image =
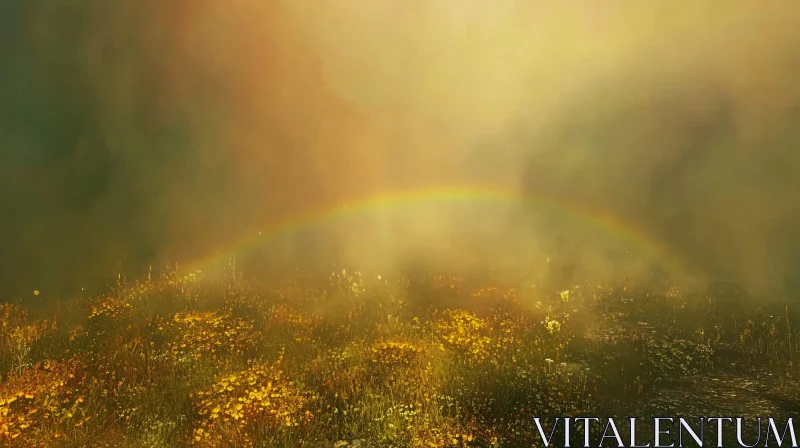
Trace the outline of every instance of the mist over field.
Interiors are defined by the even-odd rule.
[[[602,236],[612,245],[620,239],[589,219],[598,210],[668,248],[670,257],[695,275],[739,282],[748,287],[796,290],[800,273],[800,130],[795,123],[800,119],[800,5],[796,2],[615,2],[569,5],[535,1],[299,1],[104,1],[12,0],[0,8],[0,298],[27,297],[34,288],[53,298],[170,260],[190,263],[289,217],[388,190],[416,190],[442,185],[491,185],[543,198],[574,211],[566,218],[505,203],[419,204],[310,225],[268,244],[251,257],[252,272],[344,262],[385,267],[416,260],[463,268],[498,268],[535,272],[547,269],[547,257],[575,275],[614,276],[627,269],[595,247]]]

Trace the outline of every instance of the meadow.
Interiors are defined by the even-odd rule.
[[[103,296],[64,301],[47,308],[12,302],[0,304],[0,442],[3,446],[126,447],[508,447],[541,446],[533,417],[604,415],[692,410],[723,413],[725,405],[741,416],[743,408],[778,416],[800,409],[799,328],[791,305],[778,299],[757,301],[730,285],[714,285],[694,291],[682,291],[665,281],[645,287],[616,284],[577,284],[563,290],[533,283],[465,278],[445,273],[361,273],[339,268],[324,277],[290,279],[277,285],[246,282],[232,270],[184,275],[173,269],[135,281],[120,281]]]

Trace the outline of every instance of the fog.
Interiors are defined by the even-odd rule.
[[[381,269],[418,261],[451,268],[509,270],[520,273],[566,273],[567,280],[611,277],[650,270],[653,252],[633,261],[610,255],[642,249],[593,217],[600,213],[658,242],[663,256],[684,275],[738,282],[749,288],[793,289],[800,273],[800,153],[800,83],[800,4],[796,2],[570,2],[449,0],[247,1],[106,1],[12,0],[0,8],[0,298],[27,297],[34,288],[53,298],[167,261],[195,264],[241,252],[252,275],[310,266],[323,269],[335,262]],[[488,185],[546,200],[550,209],[511,201],[425,200],[305,221],[280,234],[275,224],[388,191],[416,191],[447,185]]]

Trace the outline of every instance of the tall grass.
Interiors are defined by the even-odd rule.
[[[564,291],[544,291],[530,285],[475,281],[444,274],[366,278],[359,273],[341,270],[323,279],[298,279],[279,285],[253,285],[230,273],[181,276],[172,270],[138,283],[120,282],[106,294],[92,299],[63,302],[54,314],[34,317],[22,304],[0,304],[0,440],[8,446],[257,446],[286,447],[347,445],[393,447],[529,446],[539,440],[532,417],[588,415],[601,410],[611,401],[635,400],[650,391],[681,378],[735,364],[745,369],[761,368],[789,381],[796,381],[799,334],[786,305],[781,315],[743,306],[734,313],[709,294],[680,295],[675,291],[635,291],[607,286],[579,285]]]

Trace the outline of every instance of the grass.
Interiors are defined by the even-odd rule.
[[[798,381],[798,329],[786,303],[763,301],[760,307],[736,290],[680,293],[672,286],[633,291],[622,285],[577,285],[567,290],[548,291],[527,283],[478,282],[445,274],[370,276],[341,270],[324,279],[296,279],[281,285],[254,285],[227,274],[182,276],[170,271],[140,283],[120,284],[101,297],[61,303],[56,311],[42,314],[15,303],[0,304],[0,444],[11,446],[147,446],[248,446],[505,447],[530,446],[540,440],[532,417],[595,415],[619,411],[654,390],[693,375],[733,369],[767,371],[780,381],[791,383]]]

